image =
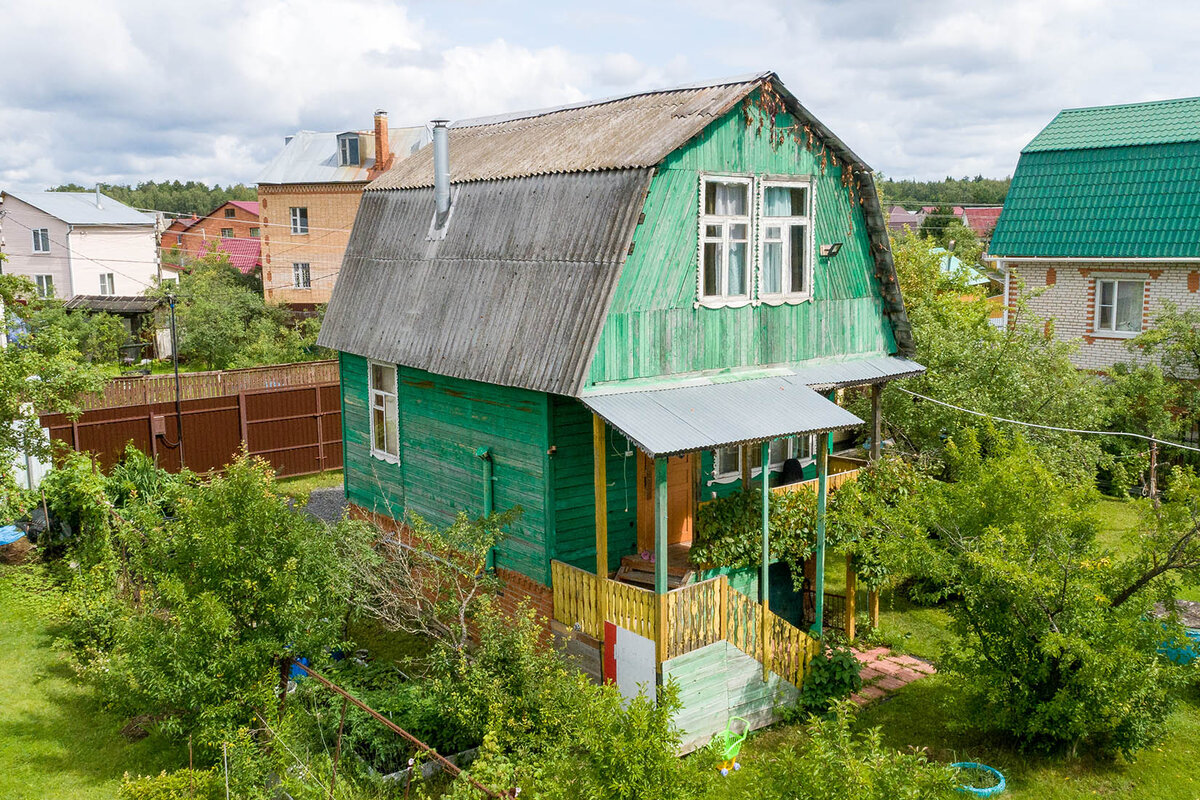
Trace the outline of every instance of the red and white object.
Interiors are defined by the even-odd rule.
[[[603,667],[605,683],[614,683],[627,701],[643,692],[653,700],[655,695],[656,677],[654,641],[606,621],[605,625]]]

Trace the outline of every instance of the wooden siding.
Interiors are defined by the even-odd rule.
[[[664,662],[662,666],[664,681],[674,681],[678,687],[682,707],[675,717],[675,722],[683,731],[681,752],[691,752],[707,744],[713,735],[725,729],[731,717],[738,716],[747,720],[754,729],[777,722],[775,708],[780,705],[794,703],[799,694],[796,687],[772,671],[768,681],[764,681],[761,663],[728,642],[722,640]]]
[[[773,149],[765,132],[759,136],[745,126],[740,107],[709,126],[701,135],[666,158],[653,181],[644,206],[645,219],[634,235],[634,251],[625,264],[590,369],[589,383],[595,383],[746,366],[793,363],[820,357],[892,353],[896,346],[885,315],[862,211],[841,185],[842,165],[822,167],[808,150],[789,140]],[[816,203],[815,243],[843,242],[842,250],[832,258],[817,257],[814,267],[815,301],[791,305],[713,309],[693,307],[697,297],[698,190],[700,172],[814,175]],[[780,126],[793,124],[790,115],[779,115]]]
[[[592,413],[577,399],[554,395],[552,399],[551,445],[556,449],[552,458],[555,544],[554,558],[585,570],[594,571],[596,554],[595,537],[592,423]],[[606,425],[607,458],[606,463],[608,522],[608,559],[610,572],[619,567],[621,557],[636,552],[636,510],[637,506],[636,455],[624,455],[635,450],[622,435]]]
[[[399,466],[370,456],[366,359],[342,353],[344,419],[346,423],[346,485],[351,503],[397,518],[412,512],[439,526],[449,525],[460,511],[474,517],[483,512],[483,463],[474,453],[482,446],[492,449],[494,506],[497,511],[519,506],[524,510],[508,537],[496,549],[495,565],[519,572],[543,584],[549,584],[548,508],[547,394],[439,376],[420,370],[400,366],[398,377],[399,400],[400,462]]]

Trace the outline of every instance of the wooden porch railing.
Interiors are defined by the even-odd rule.
[[[832,491],[846,483],[856,480],[862,468],[856,468],[842,472],[830,474],[827,478],[827,490]],[[802,489],[817,491],[818,487],[818,479],[814,478],[805,481],[774,487],[771,490],[776,493],[783,493],[795,491]]]
[[[724,639],[798,687],[802,684],[810,661],[819,648],[818,641],[745,595],[729,587],[727,576],[720,576],[698,583],[682,586],[663,595],[665,627],[659,639],[658,608],[659,596],[648,590],[597,576],[562,562],[554,561],[552,565],[554,620],[569,626],[578,625],[583,632],[595,638],[602,638],[605,620],[659,643],[658,660],[668,660]]]

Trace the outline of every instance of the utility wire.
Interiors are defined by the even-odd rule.
[[[929,397],[896,385],[897,390],[914,397],[951,409],[972,415],[997,421],[1038,429],[1078,434],[1128,437],[1142,440],[1157,444],[1200,453],[1200,448],[1192,446],[1129,432],[1088,430],[1046,425],[1001,417],[965,408]]]

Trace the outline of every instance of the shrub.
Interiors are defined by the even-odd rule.
[[[808,714],[824,715],[829,713],[837,701],[847,698],[862,687],[863,683],[860,676],[861,664],[849,648],[831,645],[823,640],[821,652],[815,655],[810,663],[808,673],[804,680],[796,710]]]
[[[164,771],[156,776],[140,776],[132,779],[127,772],[117,794],[119,800],[220,800],[225,797],[223,776],[215,769],[205,770],[192,770],[183,769],[168,773]]]
[[[813,718],[809,726],[807,740],[793,737],[785,750],[764,764],[760,796],[787,798],[791,800],[824,800],[828,798],[852,798],[856,800],[931,800],[954,797],[955,779],[950,768],[930,761],[924,751],[903,753],[883,747],[879,728],[856,734],[852,731],[853,703],[837,702],[832,717],[827,719]]]

